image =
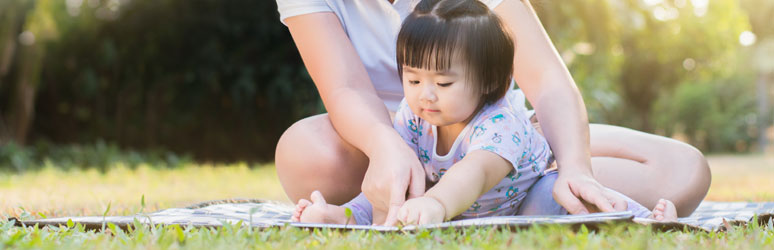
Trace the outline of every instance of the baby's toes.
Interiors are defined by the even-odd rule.
[[[291,216],[291,221],[294,222],[298,222],[300,221],[301,211],[297,209],[298,210],[293,211],[293,212]]]
[[[300,214],[299,214],[296,212],[295,211],[291,217],[291,222],[300,222]]]
[[[299,200],[296,206],[296,211],[302,212],[305,208],[313,204],[312,203],[312,202],[308,200],[304,199],[300,199],[302,200]]]
[[[313,203],[305,199],[302,199],[296,204],[295,209],[291,217],[291,221],[295,222],[299,222],[300,220],[301,215],[306,208]]]

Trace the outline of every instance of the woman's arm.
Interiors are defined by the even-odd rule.
[[[388,224],[393,224],[399,207],[404,203],[407,188],[412,197],[421,196],[424,192],[424,172],[415,154],[392,127],[389,114],[384,104],[377,95],[364,66],[337,18],[333,13],[312,13],[284,19],[287,25],[308,71],[318,90],[334,127],[339,135],[347,142],[360,150],[369,157],[369,166],[361,188],[374,207],[376,223],[379,214],[384,221],[384,214],[388,214]]]
[[[484,150],[475,150],[466,156],[447,171],[437,184],[427,191],[423,197],[408,200],[400,210],[398,218],[406,224],[418,224],[437,223],[451,219],[467,210],[479,197],[491,189],[498,183],[504,179],[513,168],[512,164],[497,154]]]
[[[625,201],[609,193],[592,177],[589,143],[589,128],[586,110],[581,96],[573,80],[528,1],[505,0],[494,10],[509,28],[516,42],[516,50],[514,58],[514,78],[534,108],[546,138],[557,160],[560,176],[554,189],[554,198],[572,214],[588,212],[578,198],[594,204],[603,211],[625,210]]]

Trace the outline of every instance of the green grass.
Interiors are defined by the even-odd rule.
[[[107,215],[129,215],[139,211],[141,197],[145,197],[146,202],[145,211],[153,211],[166,208],[184,206],[203,201],[228,198],[258,198],[287,201],[277,178],[273,165],[250,168],[244,164],[238,164],[218,166],[206,165],[188,165],[173,169],[158,169],[142,164],[134,170],[119,164],[104,173],[95,169],[83,170],[76,169],[62,170],[52,166],[46,167],[39,171],[26,172],[21,174],[0,174],[0,213],[18,217],[24,209],[35,216],[40,213],[49,217],[70,215],[102,215],[110,203],[111,208]]]
[[[576,231],[560,226],[543,226],[513,231],[484,228],[470,228],[459,231],[439,230],[421,231],[417,233],[384,233],[365,231],[344,232],[329,230],[307,231],[293,228],[273,229],[262,231],[253,231],[248,228],[232,225],[214,229],[181,228],[176,226],[158,227],[141,227],[137,230],[126,232],[111,229],[101,232],[84,231],[80,226],[41,229],[19,228],[6,223],[0,230],[0,244],[5,247],[47,249],[80,249],[84,247],[100,249],[110,248],[151,249],[185,248],[196,249],[210,249],[275,248],[279,249],[296,248],[337,248],[421,249],[452,248],[500,249],[506,247],[537,249],[567,248],[572,249],[598,249],[602,248],[631,249],[697,248],[708,249],[754,249],[774,247],[774,226],[761,227],[757,226],[737,227],[733,231],[720,233],[654,232],[647,227],[619,225],[606,226],[594,233],[584,229]]]
[[[242,197],[288,201],[282,191],[273,165],[248,167],[244,164],[237,164],[216,166],[190,163],[176,168],[156,168],[141,164],[133,168],[116,163],[107,171],[71,169],[64,171],[52,165],[42,166],[41,170],[22,173],[0,173],[0,247],[48,249],[114,248],[149,249],[186,248],[371,248],[482,248],[499,249],[507,246],[532,249],[559,248],[581,249],[588,248],[658,249],[665,248],[703,248],[707,249],[774,248],[774,229],[773,225],[737,227],[728,232],[716,233],[682,232],[654,232],[647,227],[636,225],[609,225],[596,232],[585,230],[576,231],[563,226],[543,226],[514,231],[485,228],[471,228],[458,232],[435,230],[412,233],[343,232],[327,230],[311,231],[290,228],[259,231],[237,225],[228,226],[217,229],[180,228],[175,226],[161,227],[144,227],[128,232],[107,229],[103,232],[86,232],[80,226],[38,229],[13,227],[5,218],[22,216],[41,217],[93,215],[127,215],[136,213],[143,209],[147,212],[172,207],[179,207],[206,200]],[[774,179],[774,156],[715,156],[709,157],[714,179],[707,199],[719,201],[743,200],[756,201],[774,201],[774,184],[769,180]]]

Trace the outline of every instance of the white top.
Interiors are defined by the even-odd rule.
[[[403,97],[402,87],[398,75],[395,54],[397,35],[404,18],[411,13],[416,5],[420,0],[395,0],[392,4],[386,0],[276,0],[281,20],[283,24],[285,19],[289,17],[318,12],[333,12],[339,19],[352,44],[360,57],[378,94],[390,111],[396,111],[399,103]],[[480,0],[491,9],[495,8],[503,0]]]

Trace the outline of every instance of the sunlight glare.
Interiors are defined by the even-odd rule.
[[[662,1],[664,0],[644,0],[644,3],[650,6],[658,5],[664,2]]]
[[[695,70],[696,63],[694,59],[692,58],[686,58],[683,62],[682,64],[684,69],[688,70],[686,71],[692,71],[694,68]]]
[[[28,31],[24,31],[19,35],[19,39],[18,37],[20,43],[27,46],[33,45],[35,42],[35,36],[32,32]]]
[[[708,7],[709,3],[709,0],[691,0],[691,4],[692,4],[694,9],[694,13],[697,17],[701,17],[705,15],[707,12]]]
[[[756,42],[757,38],[755,34],[753,32],[749,31],[745,31],[741,33],[739,37],[739,43],[743,46],[747,47],[752,45]]]

